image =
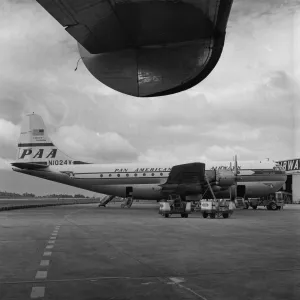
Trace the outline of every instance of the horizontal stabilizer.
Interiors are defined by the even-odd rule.
[[[38,162],[34,163],[28,162],[15,162],[10,164],[13,166],[22,169],[28,169],[33,170],[44,169],[48,167],[47,162]]]

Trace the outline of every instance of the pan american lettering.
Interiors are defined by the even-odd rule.
[[[171,168],[137,168],[132,172],[137,172],[135,173],[142,172],[170,172],[171,170]],[[128,168],[122,168],[118,169],[115,169],[114,173],[115,172],[121,173],[124,172],[128,172]]]

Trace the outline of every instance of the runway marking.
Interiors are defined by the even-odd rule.
[[[53,236],[54,237],[50,237],[50,240],[55,240],[57,238]]]
[[[47,244],[46,249],[51,249],[55,246],[53,245],[48,245]]]
[[[40,287],[32,287],[31,296],[29,296],[33,299],[39,298],[43,298],[45,293],[45,287],[44,287],[38,286]]]
[[[48,260],[41,260],[40,265],[41,266],[49,266],[50,261]]]
[[[173,284],[177,285],[182,288],[188,291],[193,294],[199,298],[203,300],[207,300],[207,298],[204,298],[206,297],[200,295],[191,289],[182,285],[183,284],[179,284],[185,281],[183,278],[170,277],[169,279],[173,282],[170,283],[170,282],[167,284]]]
[[[50,252],[47,251],[45,252],[44,252],[43,256],[51,256],[52,254],[52,252],[48,251]]]
[[[55,242],[55,240],[49,240],[48,243],[50,244],[54,244]]]
[[[46,279],[47,277],[47,271],[37,271],[35,278],[36,279]]]

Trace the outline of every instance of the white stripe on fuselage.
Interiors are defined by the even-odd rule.
[[[169,166],[137,164],[88,164],[77,165],[71,164],[73,165],[67,165],[49,166],[50,170],[65,171],[70,171],[76,173],[112,173],[110,174],[117,173],[123,174],[130,173],[169,173],[173,166]],[[276,163],[268,162],[240,162],[238,165],[239,169],[247,170],[256,169],[273,169]],[[210,162],[205,164],[205,170],[220,169],[229,169],[230,167],[228,162]]]

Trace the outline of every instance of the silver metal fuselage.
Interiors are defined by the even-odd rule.
[[[63,165],[51,166],[42,170],[29,170],[13,168],[15,171],[57,182],[95,192],[110,195],[122,197],[126,197],[127,188],[132,188],[132,196],[137,199],[156,200],[162,199],[161,189],[160,185],[165,183],[171,170],[171,167],[139,167],[131,165],[115,165],[89,164],[81,165]],[[246,197],[252,198],[265,196],[276,192],[282,187],[286,180],[286,176],[285,171],[275,170],[272,163],[267,165],[250,166],[250,168],[240,168],[238,185],[245,185]],[[229,188],[215,193],[218,198],[230,198],[230,193]]]

